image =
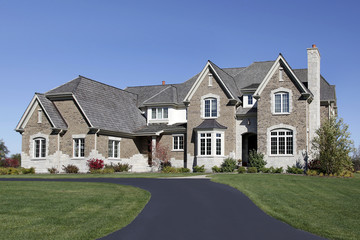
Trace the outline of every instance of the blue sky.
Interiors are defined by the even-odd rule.
[[[42,93],[82,75],[121,88],[128,86],[161,84],[161,80],[170,83],[180,83],[201,71],[209,58],[220,67],[236,67],[247,66],[254,61],[274,60],[281,52],[292,68],[307,68],[306,49],[315,43],[321,52],[321,73],[331,84],[335,84],[338,100],[339,116],[347,123],[356,146],[360,145],[360,114],[358,109],[360,82],[358,71],[360,62],[360,19],[359,15],[360,5],[358,1],[306,1],[186,1],[143,1],[97,0],[77,1],[55,0],[33,1],[0,0],[0,73],[2,104],[1,102],[0,139],[4,140],[11,153],[21,153],[21,135],[13,131],[36,91]]]

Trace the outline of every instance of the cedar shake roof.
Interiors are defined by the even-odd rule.
[[[106,130],[119,132],[132,133],[137,129],[145,125],[146,125],[146,120],[137,107],[137,95],[96,81],[80,76],[79,77],[46,93],[45,96],[58,95],[72,93],[86,117],[87,117],[92,127]]]

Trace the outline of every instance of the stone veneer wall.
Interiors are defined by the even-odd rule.
[[[297,161],[303,164],[305,151],[306,151],[307,133],[307,113],[308,105],[306,100],[302,100],[300,92],[284,71],[283,76],[283,81],[279,81],[279,73],[276,71],[261,94],[260,98],[258,101],[258,110],[257,117],[258,121],[257,125],[258,135],[258,151],[259,151],[265,154],[265,158],[268,162],[267,166],[283,167],[295,165]],[[283,156],[279,155],[275,156],[269,156],[269,148],[270,144],[268,141],[268,128],[281,124],[288,125],[295,128],[294,136],[296,148],[293,156]],[[291,90],[292,94],[292,98],[290,100],[290,106],[292,103],[292,110],[290,114],[276,115],[272,113],[272,91],[279,88],[285,88]]]
[[[158,144],[168,149],[170,156],[171,165],[174,167],[184,167],[184,151],[173,151],[172,148],[172,141],[173,143],[172,135],[168,134],[170,135],[163,135],[159,137],[158,138]],[[184,135],[184,146],[186,140]]]
[[[208,75],[206,75],[198,88],[192,97],[190,101],[190,105],[188,106],[187,137],[187,167],[192,169],[193,165],[194,158],[196,151],[195,149],[196,145],[196,133],[192,130],[202,123],[204,119],[201,112],[201,97],[210,93],[219,96],[220,100],[219,117],[215,119],[222,125],[228,127],[225,131],[225,139],[224,137],[225,144],[224,155],[227,156],[235,157],[236,139],[236,133],[235,106],[227,106],[229,100],[224,91],[215,79],[215,74],[213,77],[212,86],[208,86]],[[204,164],[207,171],[211,171],[211,167],[215,165],[220,165],[224,159],[222,156],[221,158],[205,159],[198,159],[197,165],[202,165]]]

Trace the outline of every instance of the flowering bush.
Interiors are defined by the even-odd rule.
[[[89,165],[90,170],[97,169],[102,169],[104,166],[104,161],[100,159],[91,159],[87,161],[88,167]]]
[[[0,166],[3,167],[11,167],[16,168],[20,166],[20,164],[18,160],[16,159],[7,158],[5,159],[0,161]]]

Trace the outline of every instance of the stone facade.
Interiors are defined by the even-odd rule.
[[[218,96],[218,116],[215,120],[222,125],[228,127],[225,131],[225,137],[224,139],[225,143],[224,156],[228,156],[235,157],[235,151],[236,137],[234,133],[236,132],[236,126],[235,113],[236,109],[234,105],[229,105],[229,99],[225,93],[223,88],[221,87],[216,79],[213,79],[212,86],[209,86],[209,77],[207,73],[199,86],[193,95],[187,110],[188,111],[187,132],[187,167],[192,169],[194,158],[197,154],[196,133],[194,129],[202,123],[204,119],[202,111],[203,97],[210,94]],[[220,165],[225,157],[195,159],[195,164],[200,165],[205,165],[206,170],[211,171],[211,167],[215,165]]]
[[[279,81],[279,71],[276,71],[262,92],[257,102],[258,113],[257,114],[258,151],[264,153],[269,166],[279,166],[294,165],[298,160],[302,165],[304,162],[304,155],[306,151],[307,135],[307,121],[308,111],[307,113],[308,105],[307,101],[302,98],[301,93],[290,78],[288,74],[283,73],[283,81]],[[294,130],[294,156],[283,156],[279,155],[275,156],[271,156],[270,152],[269,129],[275,126],[279,128],[289,129],[291,126]],[[286,114],[273,114],[274,101],[273,96],[277,89],[280,91],[288,91],[290,96],[290,113]]]

